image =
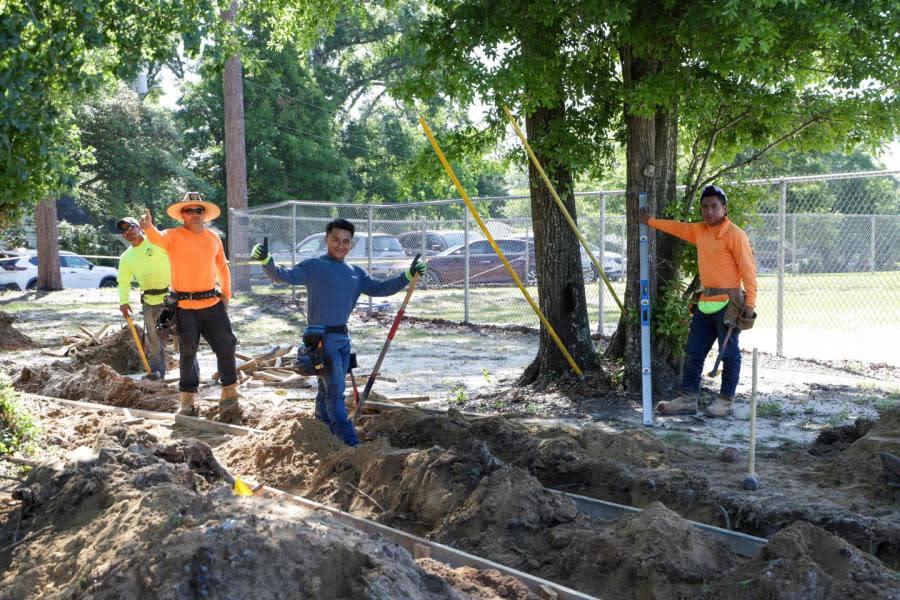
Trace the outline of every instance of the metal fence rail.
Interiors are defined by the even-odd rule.
[[[758,318],[756,327],[742,336],[746,343],[777,354],[820,359],[849,359],[900,364],[900,354],[893,349],[900,334],[900,184],[897,170],[745,181],[726,185],[732,204],[752,194],[761,210],[746,228],[756,255],[759,277]],[[348,258],[376,277],[387,277],[408,266],[410,254],[421,253],[429,262],[429,277],[406,312],[415,316],[478,323],[537,326],[537,319],[473,223],[460,199],[385,205],[285,202],[233,212],[233,217],[255,243],[268,235],[271,253],[282,265],[325,253],[322,241],[325,223],[340,216],[355,223],[357,243]],[[603,257],[595,252],[620,295],[624,295],[626,233],[623,190],[576,193],[577,217],[581,231],[593,246],[604,249]],[[534,288],[531,214],[528,196],[472,198],[489,227],[522,279]],[[589,316],[596,331],[609,334],[618,322],[619,309],[611,302],[586,253],[582,252]],[[255,293],[294,293],[270,286],[257,266],[250,271]],[[364,298],[369,307],[382,302]]]

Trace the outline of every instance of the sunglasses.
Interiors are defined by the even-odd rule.
[[[131,224],[124,228],[120,228],[120,232],[123,234],[138,228],[138,227],[139,226]]]
[[[185,208],[181,210],[182,213],[193,214],[202,214],[206,211],[203,207],[188,207],[190,208]]]

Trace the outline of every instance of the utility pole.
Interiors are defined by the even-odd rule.
[[[247,251],[248,241],[246,229],[233,214],[233,210],[245,210],[248,204],[242,72],[242,64],[240,54],[235,54],[226,60],[223,76],[226,190],[227,194],[228,254],[231,265],[233,291],[250,291],[249,269],[247,265],[239,265],[237,257]],[[238,9],[238,1],[234,0],[227,11],[223,14],[223,19],[234,26]]]

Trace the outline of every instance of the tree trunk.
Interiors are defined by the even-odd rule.
[[[56,291],[63,289],[61,276],[58,237],[59,233],[57,217],[56,200],[48,197],[40,201],[35,208],[35,219],[38,261],[38,271],[37,290]]]
[[[655,117],[648,117],[633,113],[627,103],[624,108],[626,132],[626,225],[627,247],[627,274],[625,294],[623,302],[627,310],[621,317],[608,352],[619,351],[624,358],[624,387],[631,391],[641,390],[641,355],[640,322],[635,316],[640,303],[639,215],[639,193],[647,193],[647,208],[656,215],[656,148],[657,142]],[[631,46],[623,46],[620,51],[625,91],[632,89],[646,76],[655,72],[657,66],[654,60],[633,55]],[[651,235],[649,239],[650,273],[649,278],[651,304],[658,295],[658,289],[655,266],[653,260],[655,256],[655,236]]]
[[[240,210],[247,209],[248,203],[244,120],[244,111],[241,56],[236,54],[227,60],[223,75],[226,187],[227,193],[228,253],[231,263],[233,291],[250,291],[249,265],[238,265],[238,257],[247,254],[249,247],[246,226],[233,216],[231,209]],[[233,23],[238,10],[238,4],[235,0],[223,15],[225,21]]]
[[[599,362],[591,338],[578,241],[536,168],[529,160],[529,180],[536,255],[535,259],[540,308],[563,344],[583,371],[599,370]],[[564,117],[564,107],[559,106],[552,108],[540,108],[526,117],[526,131],[537,156],[573,219],[576,213],[572,174],[566,166],[548,160],[541,148],[541,142],[550,130],[559,130]],[[534,362],[527,368],[519,382],[525,384],[574,372],[568,362],[546,329],[541,327],[538,355]]]

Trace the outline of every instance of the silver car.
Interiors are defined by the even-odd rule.
[[[371,272],[369,268],[369,236],[365,233],[356,233],[353,238],[352,246],[345,260],[350,263],[361,267],[375,279],[387,279],[396,273],[396,265],[399,259],[405,258],[406,254],[400,242],[396,236],[387,234],[373,234],[371,240]],[[320,256],[327,253],[325,238],[325,232],[309,236],[297,244],[293,257],[289,251],[272,252],[272,258],[283,265],[298,262],[306,259]]]

